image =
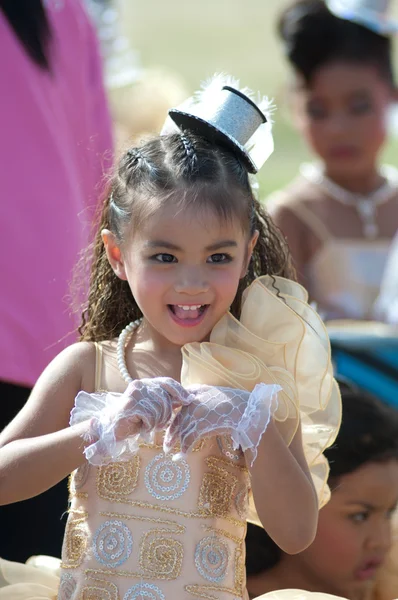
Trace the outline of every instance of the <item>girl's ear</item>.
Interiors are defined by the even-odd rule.
[[[122,255],[121,250],[116,241],[115,235],[107,229],[103,229],[101,233],[102,238],[105,248],[108,260],[113,270],[117,276],[122,280],[127,280],[124,263]]]
[[[259,231],[256,230],[251,238],[248,243],[247,250],[246,259],[243,266],[242,270],[241,277],[242,278],[246,275],[251,258],[259,236]]]

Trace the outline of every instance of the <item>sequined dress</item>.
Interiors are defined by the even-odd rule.
[[[71,504],[62,553],[62,571],[59,600],[81,599],[86,600],[131,600],[144,597],[153,600],[190,597],[229,599],[245,597],[245,553],[244,544],[249,485],[249,477],[242,453],[233,450],[225,436],[203,441],[187,457],[176,462],[163,454],[161,446],[146,446],[130,461],[95,467],[86,463],[72,475],[70,484]]]
[[[198,598],[209,600],[247,599],[245,580],[245,547],[246,519],[259,523],[250,492],[250,479],[243,452],[233,449],[229,436],[214,436],[203,439],[181,459],[176,461],[164,453],[160,433],[155,445],[141,444],[137,453],[127,460],[99,467],[86,463],[70,476],[70,507],[62,552],[60,578],[48,575],[33,567],[0,561],[0,571],[9,587],[0,588],[0,600],[35,600],[39,597],[50,600],[168,600]],[[279,385],[278,404],[272,418],[288,446],[301,423],[303,448],[321,506],[328,500],[330,493],[327,483],[328,466],[322,450],[334,442],[340,424],[341,406],[339,392],[333,376],[327,332],[319,318],[308,304],[306,291],[296,283],[278,277],[257,279],[244,294],[240,321],[226,314],[213,329],[209,342],[188,344],[183,347],[182,385],[203,384],[252,391],[259,382]],[[95,390],[100,391],[110,389],[109,383],[118,371],[115,346],[105,342],[96,345],[97,350]]]

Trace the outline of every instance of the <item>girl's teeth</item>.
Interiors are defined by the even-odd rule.
[[[180,308],[186,311],[192,310],[193,311],[200,309],[202,305],[176,305]]]

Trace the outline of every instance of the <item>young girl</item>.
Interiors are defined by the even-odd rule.
[[[240,90],[217,80],[210,90],[169,114],[181,129],[130,149],[120,162],[104,204],[94,250],[88,306],[83,315],[81,342],[65,350],[44,371],[24,408],[0,438],[0,500],[2,505],[41,493],[72,471],[69,516],[64,539],[59,598],[127,600],[146,597],[156,600],[175,597],[241,598],[245,596],[244,542],[249,488],[262,523],[277,544],[288,553],[300,552],[312,541],[316,528],[318,509],[314,483],[322,504],[327,498],[327,467],[321,450],[333,441],[340,421],[339,396],[332,374],[329,345],[322,323],[306,302],[304,289],[281,276],[292,275],[283,241],[253,195],[248,176],[269,153],[272,143],[268,121],[260,108]],[[303,442],[299,421],[299,405],[304,426]]]
[[[398,591],[396,546],[392,557],[388,555],[392,540],[391,518],[398,501],[398,412],[370,396],[342,386],[343,419],[342,426],[334,446],[325,452],[330,464],[329,483],[332,489],[331,500],[320,512],[317,534],[312,545],[303,552],[295,556],[288,556],[279,550],[262,529],[254,525],[249,526],[246,543],[248,579],[248,590],[251,598],[272,590],[288,587],[340,595],[351,600],[360,600],[367,598],[390,600],[397,597]]]
[[[391,42],[387,34],[397,28],[385,15],[387,2],[329,2],[331,7],[340,7],[338,14],[352,19],[340,18],[331,12],[324,0],[298,0],[283,12],[279,25],[279,32],[289,62],[293,69],[293,108],[296,125],[318,159],[319,163],[302,165],[298,178],[274,197],[269,207],[272,216],[287,238],[300,281],[304,284],[322,316],[328,319],[341,318],[370,319],[373,315],[373,306],[377,296],[389,246],[397,228],[398,218],[398,172],[393,167],[380,167],[378,161],[386,136],[386,118],[394,92],[391,58]],[[370,3],[377,7],[369,10]]]

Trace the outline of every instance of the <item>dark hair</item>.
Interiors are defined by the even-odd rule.
[[[340,477],[356,470],[368,463],[381,463],[393,459],[398,460],[398,411],[363,391],[344,383],[340,385],[342,397],[342,423],[335,444],[329,448],[324,453],[329,462],[330,470],[328,482],[332,489],[338,484]],[[282,556],[282,552],[262,528],[248,523],[248,531],[246,539],[247,555],[246,559],[247,575],[257,574],[274,566]]]
[[[49,70],[48,46],[51,36],[50,26],[42,0],[0,0],[0,7],[5,16],[18,39],[31,59],[40,67],[46,70]]]
[[[298,0],[282,12],[278,26],[278,33],[284,44],[287,57],[292,66],[304,79],[306,85],[310,85],[314,75],[319,68],[331,62],[340,61],[362,64],[370,63],[376,65],[382,75],[389,83],[393,85],[393,72],[391,56],[391,41],[388,37],[378,34],[363,26],[345,19],[338,18],[329,11],[323,0]]]
[[[245,229],[252,233],[259,230],[259,238],[246,277],[241,280],[236,297],[230,311],[239,318],[242,291],[258,276],[268,274],[295,277],[288,250],[283,238],[254,196],[246,169],[233,151],[213,143],[189,131],[156,137],[140,147],[132,148],[123,156],[111,181],[103,207],[94,244],[88,304],[82,315],[82,323],[79,329],[82,340],[97,341],[114,338],[131,321],[143,316],[132,295],[128,283],[119,279],[113,271],[107,258],[101,236],[101,230],[106,228],[112,231],[119,242],[123,241],[125,230],[131,223],[135,228],[154,211],[159,202],[175,202],[181,207],[192,206],[199,211],[209,208],[222,218],[226,219],[237,216]]]

